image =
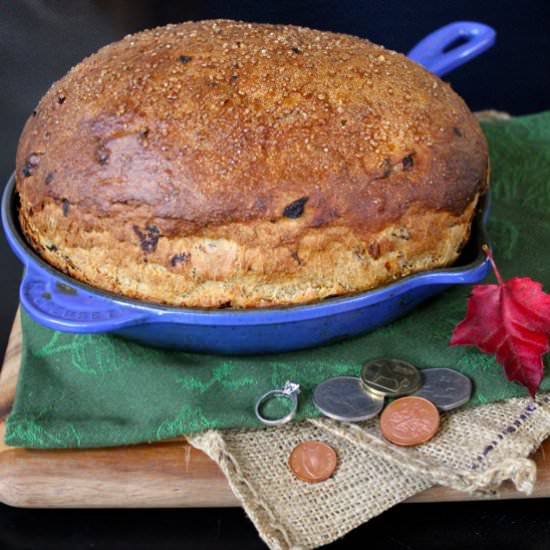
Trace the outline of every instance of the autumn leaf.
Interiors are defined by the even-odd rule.
[[[483,352],[495,354],[497,362],[502,365],[509,380],[518,382],[526,387],[534,399],[543,376],[543,366],[542,355],[549,350],[550,314],[550,295],[543,292],[541,283],[526,277],[515,277],[505,282],[498,271],[490,249],[485,245],[484,249],[492,265],[498,284],[475,285],[468,300],[466,317],[454,329],[449,345],[474,345]]]

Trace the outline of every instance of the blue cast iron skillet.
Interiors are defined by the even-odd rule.
[[[20,300],[23,307],[35,321],[54,330],[77,333],[113,333],[152,346],[197,352],[239,355],[282,352],[318,346],[370,331],[409,312],[425,299],[442,291],[451,285],[476,283],[485,278],[490,265],[481,248],[488,240],[485,227],[489,211],[489,196],[482,197],[473,224],[471,238],[453,267],[433,270],[406,277],[384,287],[345,297],[332,298],[306,305],[242,310],[230,309],[213,310],[170,307],[123,297],[77,281],[46,263],[25,241],[18,223],[15,178],[12,174],[3,193],[1,209],[2,222],[8,242],[26,268],[20,288]],[[441,75],[480,54],[494,43],[495,31],[480,23],[456,22],[436,31],[423,40],[409,53],[410,57],[435,73]]]

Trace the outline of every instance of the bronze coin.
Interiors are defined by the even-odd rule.
[[[323,481],[331,477],[335,470],[337,465],[337,456],[335,450],[327,444],[320,441],[313,440],[304,442],[295,447],[289,457],[289,467],[297,478],[303,481],[311,483],[315,483]]]
[[[438,430],[440,422],[440,415],[435,405],[424,398],[413,396],[409,396],[395,400],[384,409],[380,419],[380,426],[383,436],[392,443],[402,446],[412,446],[424,443],[433,437]]]

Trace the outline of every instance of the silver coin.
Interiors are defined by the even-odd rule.
[[[456,408],[468,402],[471,396],[472,390],[472,382],[468,377],[456,371],[446,368],[429,368],[422,371],[424,382],[422,387],[415,395],[430,400],[440,411],[448,411]]]
[[[361,373],[361,380],[366,390],[370,393],[391,397],[396,397],[411,394],[417,391],[422,386],[422,378],[419,370],[411,364],[398,359],[378,359],[365,364]]]
[[[313,399],[314,404],[324,415],[337,420],[353,422],[367,420],[374,417],[379,414],[383,407],[385,399],[381,396],[374,396],[365,392],[362,387],[361,381],[358,377],[344,376],[340,376],[326,380],[318,385],[314,390]]]

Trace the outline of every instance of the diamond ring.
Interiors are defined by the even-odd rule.
[[[282,388],[274,389],[261,396],[257,402],[255,410],[257,418],[263,423],[270,426],[275,426],[284,424],[292,420],[296,413],[298,406],[298,395],[300,392],[300,385],[289,381],[286,381]],[[280,418],[273,419],[265,417],[262,413],[262,407],[270,400],[276,397],[283,397],[290,400],[292,404],[292,407],[289,413]]]

